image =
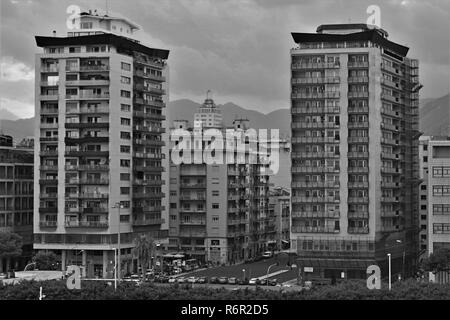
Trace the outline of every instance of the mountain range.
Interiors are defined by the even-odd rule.
[[[255,110],[246,109],[231,102],[218,106],[222,111],[225,126],[231,126],[234,119],[241,118],[247,118],[250,122],[250,127],[257,129],[263,128],[280,130],[280,137],[286,137],[290,136],[290,113],[289,109],[279,109],[269,113],[265,114]],[[426,135],[441,135],[450,134],[450,94],[444,96],[436,99],[424,99],[420,101],[420,130]],[[24,119],[17,119],[17,116],[5,109],[0,109],[0,132],[11,135],[18,141],[25,137],[34,135],[34,118]],[[201,104],[187,99],[182,99],[169,102],[167,108],[167,117],[169,125],[175,120],[181,119],[190,121],[192,126],[194,114]]]

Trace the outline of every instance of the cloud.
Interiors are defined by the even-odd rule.
[[[0,76],[2,81],[13,82],[24,81],[22,80],[28,81],[34,79],[34,69],[26,65],[22,62],[17,61],[12,57],[2,57],[0,61]]]

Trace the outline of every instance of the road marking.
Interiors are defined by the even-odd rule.
[[[290,271],[291,270],[280,270],[275,272],[274,272],[267,275],[262,276],[257,278],[257,279],[261,280],[272,277],[276,275]]]

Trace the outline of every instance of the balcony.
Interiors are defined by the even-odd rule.
[[[59,112],[60,111],[56,108],[41,108],[40,113],[42,115],[57,115]]]
[[[70,151],[66,151],[65,154],[66,156],[77,157],[108,157],[109,155],[109,151],[103,151],[91,150],[87,150],[81,151],[83,150],[68,150]]]
[[[396,82],[383,78],[381,78],[381,84],[382,84],[395,89],[398,90],[404,90],[403,86],[398,82]]]
[[[357,77],[348,77],[348,83],[368,83],[369,81],[369,77],[359,76],[355,76]]]
[[[292,129],[296,129],[313,128],[339,128],[340,125],[338,123],[332,122],[321,122],[323,123],[315,122],[292,122]]]
[[[348,167],[347,171],[349,172],[347,173],[368,173],[369,171],[369,167]]]
[[[390,116],[399,118],[402,117],[402,113],[398,111],[388,110],[390,109],[384,108],[382,106],[381,110],[381,114],[387,115]]]
[[[402,169],[398,168],[388,167],[381,167],[381,172],[383,173],[396,174],[400,174],[402,173]]]
[[[57,94],[40,94],[40,96],[39,96],[41,101],[57,101],[59,99],[59,95]]]
[[[132,221],[132,225],[134,226],[138,226],[155,225],[160,225],[164,223],[165,221],[164,219],[160,218],[156,218],[152,219],[135,219]]]
[[[302,226],[292,226],[291,231],[294,233],[339,233],[340,231],[340,229],[336,229],[333,227],[322,227]]]
[[[386,138],[381,138],[381,143],[389,145],[398,146],[400,144],[399,140]]]
[[[65,139],[65,143],[68,144],[74,144],[93,143],[105,143],[109,142],[109,137],[104,137],[96,136],[98,137],[92,136],[86,136],[82,137],[66,137]]]
[[[89,93],[80,92],[79,94],[66,94],[65,97],[66,100],[108,100],[110,97],[109,93],[103,93],[99,94]]]
[[[339,139],[335,139],[334,137],[293,137],[292,139],[292,143],[339,143]]]
[[[291,83],[295,85],[296,84],[325,84],[329,83],[331,84],[340,82],[340,77],[319,77],[315,78],[311,77],[306,77],[308,78],[293,78],[291,79]]]
[[[133,125],[133,130],[136,131],[144,132],[149,133],[165,133],[165,128],[161,127],[149,126],[139,125],[135,125],[134,127]]]
[[[292,198],[292,202],[295,203],[339,203],[340,201],[340,199],[336,197],[323,197],[325,196],[319,197],[320,196],[315,197],[309,196],[311,197],[301,196],[293,196]]]
[[[135,104],[139,104],[153,106],[161,108],[165,107],[165,103],[162,101],[158,101],[147,99],[140,98],[136,97],[133,101]]]
[[[349,226],[347,230],[348,233],[351,234],[368,234],[369,232],[369,227],[351,227]]]
[[[109,71],[109,65],[82,65],[79,67],[79,71]],[[70,71],[75,71],[78,69],[74,68],[75,69]]]
[[[335,114],[340,113],[340,107],[295,107],[291,109],[292,114],[324,114],[322,113],[331,114]]]
[[[348,113],[353,113],[351,114],[356,113],[369,113],[369,111],[368,107],[361,107],[349,106],[348,109]]]
[[[348,158],[369,158],[369,152],[348,152]]]
[[[135,85],[135,90],[147,92],[159,95],[163,95],[165,94],[165,90],[161,88],[156,88],[148,85],[146,86],[142,83],[138,83],[136,84]]]
[[[319,69],[332,68],[332,69],[336,68],[340,68],[340,64],[338,63],[332,63],[321,62],[317,63],[293,63],[291,67],[292,67],[292,70],[311,69]]]
[[[180,237],[187,237],[191,238],[196,237],[206,237],[207,235],[206,231],[181,231],[180,229],[179,236]]]
[[[386,71],[399,76],[403,76],[404,74],[404,72],[399,69],[401,68],[396,68],[383,63],[381,66],[381,69],[384,71]]]
[[[108,222],[106,221],[66,221],[65,223],[65,227],[68,228],[108,228]]]
[[[368,181],[358,182],[353,182],[349,181],[348,184],[348,188],[367,188],[369,187],[369,183]]]
[[[198,189],[202,189],[206,188],[206,182],[202,183],[181,183],[181,188],[187,188]]]
[[[369,203],[369,197],[365,196],[363,197],[356,197],[348,196],[348,203]]]
[[[182,219],[181,218],[179,224],[182,225],[206,225],[206,221],[204,220],[192,220],[186,221]]]
[[[134,169],[135,171],[150,172],[165,172],[165,168],[161,166],[135,166]]]
[[[39,213],[57,213],[58,210],[57,207],[39,207]]]
[[[333,92],[328,92],[308,93],[292,93],[291,97],[293,98],[291,99],[323,99],[334,98],[338,98],[340,97],[340,93],[339,91]]]
[[[109,122],[105,122],[89,123],[84,123],[80,122],[82,123],[65,123],[65,128],[68,129],[74,129],[93,128],[91,129],[100,128],[109,128]]]
[[[369,137],[359,137],[349,136],[348,139],[348,143],[369,143]]]
[[[58,73],[59,71],[59,66],[57,65],[51,65],[47,66],[43,65],[40,70],[43,73]]]
[[[397,188],[402,187],[402,183],[398,182],[389,182],[381,181],[381,187],[384,188]]]
[[[403,160],[403,155],[397,153],[393,153],[381,152],[381,158],[384,159],[399,160],[397,161]]]
[[[56,228],[57,226],[57,221],[40,221],[39,224],[40,228]]]
[[[58,194],[56,193],[41,193],[40,196],[41,199],[50,198],[57,198]]]
[[[303,166],[295,167],[297,166],[292,166],[291,171],[293,173],[337,173],[341,170],[339,168],[335,167],[309,167]]]
[[[42,184],[46,184],[44,185],[51,184],[58,184],[58,179],[39,179],[39,183]]]
[[[110,111],[108,107],[83,107],[79,109],[70,109],[65,112],[68,114],[108,114]]]
[[[292,158],[296,159],[315,158],[338,158],[341,156],[340,155],[333,152],[292,152],[291,154]]]
[[[109,169],[109,165],[105,164],[86,164],[84,165],[80,165],[76,166],[78,170],[83,171],[108,171]]]
[[[150,159],[156,159],[158,160],[165,159],[165,154],[161,153],[151,153],[137,152],[133,152],[133,157],[139,158]]]
[[[369,97],[369,93],[367,92],[359,92],[349,91],[348,94],[348,98],[367,98]]]
[[[399,131],[399,126],[398,126],[391,124],[381,123],[381,128],[385,130],[398,131]]]
[[[82,210],[82,213],[108,213],[108,208],[104,207],[85,207],[77,209],[78,211]]]
[[[318,181],[320,182],[312,181],[306,181],[302,182],[292,182],[292,185],[291,183],[292,188],[339,188],[339,181]]]
[[[107,199],[109,198],[109,194],[107,193],[88,193],[82,192],[80,193],[67,193],[65,194],[66,198],[70,198],[89,199]]]
[[[292,218],[294,219],[315,218],[336,218],[336,219],[340,217],[340,212],[338,211],[304,211],[298,212],[294,210],[293,210],[291,214]]]
[[[138,193],[133,193],[133,198],[147,198],[152,199],[150,198],[159,199],[164,198],[165,194],[161,192],[151,193],[147,193],[142,192]]]
[[[166,116],[161,114],[149,113],[142,111],[133,111],[133,116],[135,117],[152,119],[161,121],[166,120]]]
[[[164,82],[166,81],[165,77],[156,75],[150,73],[146,73],[142,70],[136,70],[135,74],[138,78],[139,77],[145,78],[153,80],[160,82]]]
[[[349,68],[368,68],[369,66],[369,62],[367,61],[348,61],[347,66]]]
[[[42,129],[56,129],[58,128],[58,124],[57,122],[55,123],[40,123],[39,127]]]
[[[381,99],[383,99],[390,102],[397,103],[401,104],[405,102],[403,98],[394,96],[389,94],[381,94]]]
[[[403,214],[401,210],[382,210],[381,213],[381,217],[390,218],[394,217],[398,217]]]
[[[398,232],[404,230],[404,227],[400,225],[394,225],[390,226],[382,226],[381,228],[381,232]]]
[[[381,202],[394,203],[396,203],[400,202],[401,198],[400,197],[396,197],[390,196],[392,197],[381,197]]]
[[[180,195],[180,200],[206,200],[206,195],[203,195],[194,194],[190,195]]]
[[[142,145],[157,146],[164,146],[165,144],[165,142],[160,140],[142,139],[134,139],[133,142],[138,145]]]
[[[368,219],[369,217],[369,212],[367,211],[348,211],[347,216],[350,219]]]
[[[139,214],[146,213],[160,213],[160,212],[165,210],[165,206],[154,206],[150,207],[134,207],[133,209],[133,213]]]
[[[58,142],[58,136],[54,136],[52,137],[40,137],[40,142]]]
[[[163,180],[157,180],[139,179],[134,179],[133,181],[133,185],[146,186],[160,186],[165,184],[165,181]]]
[[[95,80],[97,79],[87,80],[88,79],[84,80],[82,79],[80,80],[66,81],[66,86],[108,86],[110,83],[111,82],[107,79],[101,79]]]
[[[369,128],[369,122],[348,122],[347,126],[349,129],[362,128]]]
[[[39,167],[41,171],[56,171],[58,170],[58,166],[56,165],[42,165]]]

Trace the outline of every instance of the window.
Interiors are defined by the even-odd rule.
[[[120,215],[120,222],[129,222],[130,220],[130,215]]]
[[[123,62],[121,64],[121,69],[126,71],[130,71],[131,69],[131,64]]]
[[[212,192],[212,196],[219,196],[219,191],[217,190],[213,190]]]
[[[423,150],[426,151],[428,150],[428,145],[423,145]]]
[[[121,208],[130,208],[130,201],[120,201],[120,204]]]
[[[425,185],[421,185],[421,190],[427,190],[427,186]]]
[[[131,106],[127,104],[121,104],[121,111],[124,112],[130,112],[131,110]]]
[[[125,90],[121,90],[120,93],[121,93],[121,97],[128,98],[132,97],[131,96],[131,95],[130,91]]]
[[[220,240],[211,240],[210,244],[213,246],[219,246],[220,244]]]
[[[128,187],[121,187],[120,190],[121,195],[128,195],[130,192],[130,188]]]
[[[131,133],[129,132],[121,132],[120,135],[121,139],[123,139],[130,140],[131,138]]]
[[[131,124],[131,120],[128,118],[121,118],[121,125],[130,126]]]
[[[123,167],[130,167],[130,160],[122,159],[120,161],[120,166]]]
[[[428,162],[428,156],[424,156],[423,158],[423,162]]]
[[[128,173],[120,173],[120,180],[123,181],[129,181],[130,179],[130,174]]]
[[[217,203],[213,203],[212,205],[212,209],[219,209],[219,204]]]
[[[450,234],[450,223],[434,223],[433,226],[433,233],[438,234]]]
[[[121,77],[121,83],[125,84],[129,84],[131,83],[131,79],[130,77],[122,76]]]
[[[427,209],[427,205],[421,205],[421,210],[426,210]]]
[[[425,195],[421,195],[421,200],[426,200],[427,198],[427,196]]]
[[[219,223],[219,216],[213,216],[212,219],[212,221],[217,223],[218,221]]]
[[[131,148],[130,146],[122,145],[120,147],[120,152],[123,153],[130,153]]]
[[[170,203],[170,208],[172,209],[176,209],[177,207],[177,203]]]

